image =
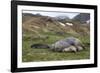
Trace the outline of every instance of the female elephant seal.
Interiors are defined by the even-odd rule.
[[[72,52],[75,52],[76,54],[77,50],[75,46],[70,46],[68,47],[63,49],[62,51],[65,52],[70,52],[68,51]]]

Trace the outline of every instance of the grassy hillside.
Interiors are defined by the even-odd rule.
[[[61,25],[59,21],[54,18],[53,18],[46,16],[23,16],[23,21],[22,26],[23,30],[22,49],[22,61],[24,62],[41,61],[46,61],[63,60],[72,60],[89,59],[90,57],[90,45],[89,47],[90,41],[90,34],[89,25],[84,25],[77,23],[79,22],[71,21],[72,24],[73,22],[73,26],[66,25],[64,22],[64,25],[66,26]],[[80,39],[85,46],[86,48],[87,49],[76,53],[70,52],[56,52],[52,51],[49,49],[42,48],[38,49],[33,48],[29,47],[33,44],[40,43],[40,44],[42,43],[47,44],[51,44],[57,41],[58,40],[63,39],[71,36],[75,37],[79,39]],[[29,19],[26,18],[28,17]]]

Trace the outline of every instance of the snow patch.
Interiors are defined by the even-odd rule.
[[[39,29],[37,28],[41,28],[39,27],[34,25],[33,27]]]
[[[59,22],[60,25],[65,26],[67,26],[63,23]]]
[[[72,26],[74,25],[71,23],[66,23],[67,25]]]

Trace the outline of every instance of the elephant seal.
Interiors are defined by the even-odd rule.
[[[54,50],[55,51],[65,51],[66,49],[66,51],[70,48],[76,49],[74,50],[77,51],[75,50],[80,51],[84,49],[84,47],[80,40],[76,38],[72,37],[68,37],[68,38],[61,40],[58,41],[51,45],[50,49]],[[72,46],[73,46],[73,47],[72,48]]]
[[[70,46],[68,47],[63,49],[62,52],[70,52],[68,51],[72,52],[75,52],[76,54],[77,50],[75,46]]]

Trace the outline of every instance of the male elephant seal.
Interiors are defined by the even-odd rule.
[[[84,47],[80,40],[76,38],[72,37],[68,37],[68,38],[61,40],[58,41],[51,45],[51,49],[55,51],[66,51],[64,50],[69,51],[71,51],[73,49],[76,53],[76,51],[80,51],[84,49]],[[71,49],[71,50],[68,49],[72,48]]]

